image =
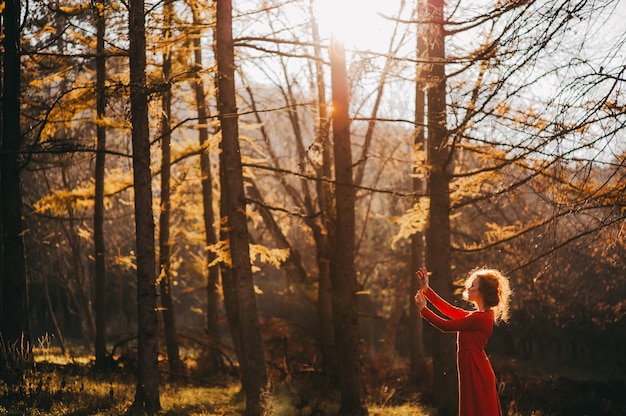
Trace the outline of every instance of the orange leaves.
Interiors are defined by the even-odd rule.
[[[391,245],[393,248],[397,242],[403,239],[408,239],[413,235],[424,230],[427,224],[429,207],[429,199],[425,197],[421,197],[413,206],[413,207],[406,211],[403,215],[392,218],[392,222],[398,225],[399,229],[395,236],[392,238]]]

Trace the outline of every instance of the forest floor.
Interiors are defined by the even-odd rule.
[[[111,416],[136,414],[129,411],[134,397],[135,386],[134,375],[121,367],[105,373],[95,371],[92,366],[92,357],[63,357],[47,352],[36,354],[36,367],[26,374],[25,381],[20,388],[9,390],[0,379],[0,416],[66,415],[79,416],[94,415]],[[623,379],[602,379],[600,374],[593,375],[565,370],[560,375],[541,367],[521,366],[514,361],[500,361],[493,363],[500,380],[500,396],[505,415],[514,416],[580,415],[601,416],[626,415],[626,403]],[[161,384],[160,393],[162,410],[159,414],[164,416],[239,415],[243,414],[243,402],[239,382],[234,378],[226,376],[210,381],[191,378]],[[337,415],[336,401],[330,398],[338,392],[324,382],[310,377],[276,383],[267,396],[268,409],[267,416],[314,415]],[[426,390],[419,392],[407,382],[401,371],[386,380],[369,379],[367,404],[369,415],[419,416],[435,415],[429,405],[430,393]]]

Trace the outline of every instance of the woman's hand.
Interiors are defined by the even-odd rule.
[[[414,297],[414,301],[418,311],[420,311],[425,307],[427,302],[421,290],[418,290],[415,295]]]
[[[420,290],[424,290],[428,289],[429,285],[429,278],[428,273],[425,267],[421,267],[415,274],[416,278],[417,278]]]

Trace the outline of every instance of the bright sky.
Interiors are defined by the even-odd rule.
[[[331,32],[348,48],[369,49],[375,50],[384,48],[388,45],[391,28],[393,23],[381,16],[381,13],[387,16],[395,16],[401,0],[315,0],[314,4],[320,28],[324,36],[330,36]]]

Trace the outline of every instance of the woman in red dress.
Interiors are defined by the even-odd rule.
[[[497,270],[489,269],[478,269],[471,273],[466,282],[463,295],[466,300],[475,304],[477,311],[468,311],[450,304],[437,295],[429,286],[428,271],[422,267],[416,273],[420,288],[415,296],[415,302],[423,318],[440,330],[446,332],[457,332],[457,359],[459,390],[459,416],[498,416],[502,414],[496,387],[496,378],[489,360],[484,350],[495,323],[508,320],[508,304],[510,293],[508,279]],[[426,307],[426,300],[430,301],[433,306],[449,319],[442,318]]]

